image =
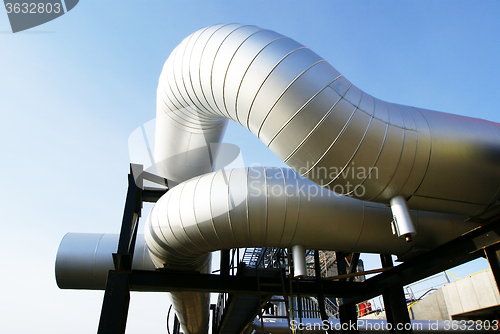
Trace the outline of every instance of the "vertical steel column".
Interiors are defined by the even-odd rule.
[[[120,334],[125,333],[130,297],[129,280],[129,276],[127,272],[110,271],[108,275],[99,324],[98,330],[98,334]]]
[[[325,308],[323,288],[321,278],[321,266],[319,258],[319,250],[315,250],[314,253],[315,271],[317,290],[317,295],[321,318],[324,323],[325,319],[328,323],[328,316],[327,316]],[[326,332],[329,334],[334,334],[333,328],[329,328]]]
[[[104,296],[100,319],[98,330],[98,334],[121,334],[125,333],[130,298],[129,277],[131,271],[139,218],[141,214],[142,204],[142,181],[140,176],[135,180],[133,175],[140,175],[142,171],[142,166],[131,164],[128,179],[128,188],[122,223],[118,247],[117,252],[112,254],[115,270],[109,272]]]
[[[214,334],[218,333],[218,314],[217,305],[215,304],[210,304],[210,308],[212,315],[212,326],[211,324],[212,329],[212,333]],[[220,297],[220,294],[219,295]]]
[[[404,293],[403,286],[399,285],[400,286],[394,286],[386,289],[382,292],[386,313],[387,322],[393,325],[389,332],[392,334],[407,333],[412,334],[411,324],[407,308],[406,298]],[[384,268],[389,268],[393,267],[393,263],[391,255],[387,255],[381,254],[380,256],[383,269]]]
[[[230,276],[230,266],[231,268],[230,259],[230,250],[220,250],[220,270],[219,274],[222,276]],[[223,313],[226,307],[224,302],[228,296],[227,294],[222,294],[222,301],[223,301],[222,305],[216,305],[219,306],[215,312],[213,313],[217,312],[217,318],[213,318],[213,327],[215,330],[215,332],[213,328],[212,333],[217,333],[218,328],[220,324],[220,316],[219,312]],[[221,296],[219,294],[219,299]]]
[[[352,253],[351,263],[350,265],[349,272],[347,273],[351,274],[357,272],[359,259],[360,257],[360,253]],[[354,281],[356,277],[354,275],[347,280],[351,282]]]
[[[342,334],[359,334],[359,330],[357,324],[357,316],[356,305],[351,303],[344,304],[342,299],[339,308],[339,316],[342,327]],[[335,252],[336,256],[337,268],[338,275],[344,275],[348,273],[347,270],[346,261],[345,257],[347,254],[340,252]],[[346,279],[340,279],[345,280]]]
[[[500,292],[500,243],[498,243],[484,249],[487,258],[493,275],[494,276],[497,287],[497,288]]]
[[[221,250],[220,253],[220,275],[222,275],[229,276],[230,272],[230,250],[228,249],[226,250]]]

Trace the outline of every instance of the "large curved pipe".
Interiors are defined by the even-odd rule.
[[[182,183],[175,187],[159,200],[148,217],[145,232],[150,255],[146,249],[145,239],[138,235],[134,256],[133,269],[152,270],[159,267],[209,272],[210,252],[219,249],[250,246],[271,246],[288,247],[299,244],[312,248],[390,253],[397,254],[401,257],[410,256],[415,251],[432,248],[454,238],[476,225],[464,222],[464,216],[416,211],[410,212],[419,232],[411,245],[393,236],[390,228],[391,210],[384,205],[361,201],[333,193],[298,175],[290,169],[269,168],[232,169],[207,174]],[[108,271],[114,268],[111,253],[116,251],[119,235],[68,233],[62,240],[57,253],[56,264],[56,278],[58,286],[63,289],[104,289]],[[202,293],[180,292],[172,293],[172,300],[180,317],[185,331],[189,333],[202,333],[206,331],[208,318],[208,295]]]
[[[145,239],[153,262],[157,267],[174,268],[182,270],[199,270],[206,267],[207,254],[216,250],[246,247],[269,247],[290,248],[295,245],[302,245],[307,249],[321,249],[348,252],[363,252],[389,254],[403,256],[415,250],[431,249],[457,237],[476,226],[464,221],[467,217],[463,216],[419,211],[412,211],[412,218],[419,231],[411,244],[394,236],[390,224],[392,218],[391,209],[381,204],[361,201],[329,191],[298,175],[292,169],[273,167],[255,167],[218,171],[191,179],[180,184],[161,197],[148,216],[145,229]]]
[[[486,210],[499,197],[500,181],[500,124],[384,102],[363,92],[353,85],[323,59],[309,49],[291,39],[272,31],[250,26],[227,24],[204,28],[187,37],[172,53],[166,62],[159,80],[157,103],[157,120],[155,159],[163,176],[177,183],[210,172],[213,164],[213,155],[206,147],[221,140],[228,118],[238,122],[256,135],[289,166],[316,183],[334,191],[361,199],[387,204],[396,196],[402,196],[412,209],[475,216]],[[191,254],[204,247],[205,243],[190,245],[195,250],[187,249],[176,239],[176,232],[172,230],[166,237],[180,248],[156,240],[149,245],[158,265],[201,267],[208,261]],[[176,308],[186,310],[185,306],[195,300],[194,296],[179,296]],[[218,246],[242,247],[243,243],[227,243],[225,238]],[[200,330],[199,324],[185,330],[191,334]],[[207,224],[189,228],[191,234]],[[258,241],[266,244],[269,236],[263,235]],[[167,257],[169,262],[162,261],[158,253]],[[171,204],[176,212],[183,207]],[[182,237],[189,239],[192,235],[181,233]],[[275,225],[271,216],[267,222]],[[227,240],[235,240],[230,233]],[[377,247],[367,248],[376,251]]]
[[[182,183],[165,194],[148,217],[147,244],[156,266],[209,271],[209,252],[218,249],[249,246],[280,246],[299,245],[312,248],[405,254],[418,247],[431,248],[457,236],[472,226],[463,222],[464,217],[478,216],[498,200],[500,188],[500,124],[481,120],[384,102],[360,91],[323,59],[306,47],[278,33],[253,26],[230,24],[204,28],[187,37],[172,53],[166,62],[158,86],[155,159],[160,173],[174,184]],[[322,188],[280,168],[282,178],[269,178],[275,169],[262,170],[253,190],[250,184],[255,172],[238,170],[200,176],[212,171],[218,147],[209,145],[220,142],[228,119],[234,120],[249,129],[288,165],[318,185],[355,198],[386,204],[396,197],[406,199],[411,209],[437,212],[412,214],[418,231],[412,245],[392,236],[389,228],[390,212],[385,206],[330,194],[307,199],[301,194],[294,193],[274,196],[271,186],[305,185],[318,193]],[[208,319],[208,299],[206,295],[193,293],[174,293],[173,299],[185,332],[194,334],[206,332]],[[62,287],[85,267],[90,269],[96,263],[89,252],[82,267],[72,258],[58,258],[58,284]],[[83,285],[93,288],[103,279],[90,270],[90,275]],[[82,245],[91,246],[104,240],[92,235]],[[109,265],[110,256],[98,255]]]
[[[322,249],[349,252],[372,252],[404,256],[418,250],[431,249],[457,237],[476,226],[463,220],[467,217],[447,214],[413,211],[412,216],[419,232],[411,244],[394,236],[390,224],[392,218],[391,209],[381,204],[362,201],[335,193],[323,188],[309,180],[299,176],[291,168],[257,168],[224,170],[193,178],[178,185],[161,197],[148,216],[145,231],[145,237],[153,263],[158,267],[186,270],[205,271],[212,251],[242,247],[264,247],[268,246],[284,248],[301,245],[308,249]],[[172,300],[184,330],[189,333],[204,333],[208,324],[208,296],[196,293],[172,293]]]
[[[500,127],[498,123],[384,102],[363,92],[352,84],[322,58],[309,49],[289,38],[272,31],[252,26],[229,24],[211,26],[197,31],[182,41],[165,63],[158,85],[156,146],[155,159],[163,164],[161,169],[164,176],[172,180],[181,181],[211,171],[208,154],[193,154],[194,150],[208,143],[218,142],[223,134],[227,119],[231,119],[248,128],[288,165],[311,180],[338,193],[348,194],[360,199],[388,204],[391,198],[400,195],[407,199],[411,209],[453,213],[473,216],[482,212],[498,198],[500,186]]]

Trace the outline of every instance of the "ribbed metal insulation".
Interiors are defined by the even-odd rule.
[[[112,254],[116,252],[118,244],[119,234],[79,233],[67,233],[62,239],[57,252],[55,268],[55,276],[58,287],[62,289],[78,289],[101,290],[105,289],[109,269],[114,270]],[[136,241],[136,245],[133,259],[132,268],[140,270],[156,270],[150,258],[143,235],[139,235]]]
[[[414,211],[412,218],[419,232],[414,238],[412,243],[408,243],[392,234],[390,222],[392,218],[391,208],[381,204],[362,201],[334,193],[298,175],[290,168],[257,168],[224,170],[193,178],[178,185],[161,197],[150,213],[145,228],[145,237],[153,263],[158,267],[206,272],[212,251],[242,247],[264,247],[268,246],[285,248],[300,245],[308,249],[320,249],[350,252],[369,252],[402,255],[424,249],[431,249],[457,237],[476,226],[463,220],[467,217],[455,215]],[[205,333],[208,323],[208,295],[195,293],[172,293],[172,301],[185,331],[191,333]]]
[[[481,214],[500,197],[500,124],[477,119],[384,102],[358,89],[322,58],[303,45],[278,33],[253,26],[226,24],[203,28],[184,39],[166,61],[158,84],[155,144],[155,160],[160,174],[169,179],[170,190],[159,200],[148,217],[145,238],[154,266],[210,272],[210,251],[239,247],[290,247],[299,245],[309,249],[383,253],[407,255],[416,250],[432,248],[456,237],[475,226],[464,222],[465,218]],[[112,262],[111,254],[116,248],[116,236],[68,234],[61,243],[56,262],[57,283],[62,288],[100,288]],[[293,170],[277,168],[252,168],[212,172],[228,119],[239,123],[251,131]],[[200,334],[208,331],[208,295],[199,293],[172,293],[173,302],[185,333]],[[410,244],[392,235],[389,202],[398,195],[413,211],[410,216],[418,232]]]
[[[155,158],[161,174],[175,184],[211,171],[217,151],[210,145],[221,141],[228,118],[249,129],[289,166],[315,183],[338,193],[365,200],[388,204],[391,198],[402,196],[413,209],[473,216],[482,212],[498,198],[500,186],[500,124],[385,102],[359,90],[323,59],[305,46],[278,33],[253,26],[226,24],[203,28],[184,39],[166,61],[158,85]],[[253,197],[249,192],[242,207],[227,207],[228,190],[235,192],[235,196],[246,196],[245,188],[224,187],[219,184],[221,173],[193,180],[172,189],[151,212],[148,245],[157,266],[206,270],[208,255],[201,255],[215,249],[251,246],[287,246],[298,244],[313,248],[398,253],[408,250],[409,245],[390,235],[390,210],[382,206],[338,198],[336,204],[330,203],[330,197],[317,197],[306,204],[297,202],[301,197]],[[194,305],[208,303],[197,295],[172,294],[185,331],[192,334],[204,332],[208,312],[192,314]],[[413,244],[436,245],[456,232],[455,218],[424,213],[431,220],[441,216],[427,233],[420,217],[415,217],[418,233]],[[229,179],[244,186],[247,172],[233,171]],[[268,180],[264,175],[259,189],[266,189]],[[439,219],[454,221],[448,225]],[[292,177],[289,181],[304,182]]]
[[[391,208],[380,204],[367,202],[336,194],[298,175],[292,169],[272,167],[255,167],[213,172],[186,181],[173,188],[157,202],[147,219],[145,237],[153,262],[157,267],[174,268],[184,270],[202,270],[206,267],[208,254],[212,251],[242,247],[275,247],[286,248],[301,244],[307,249],[321,249],[348,252],[365,252],[402,255],[414,249],[430,249],[454,238],[471,229],[474,225],[464,222],[465,216],[413,211],[412,218],[419,232],[410,244],[393,235],[390,223],[392,219]]]
[[[166,62],[159,80],[155,160],[163,162],[163,174],[172,180],[181,181],[210,171],[210,161],[205,154],[194,154],[193,150],[218,141],[222,137],[227,119],[233,120],[248,128],[288,165],[317,184],[342,194],[348,194],[361,199],[388,204],[391,198],[401,194],[407,200],[411,209],[456,213],[472,216],[481,212],[498,197],[500,186],[500,124],[385,102],[375,98],[354,86],[327,62],[308,48],[289,38],[272,31],[252,26],[230,24],[211,26],[200,30],[187,37],[172,53]]]

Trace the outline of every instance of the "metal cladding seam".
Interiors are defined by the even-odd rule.
[[[179,182],[211,171],[206,155],[193,152],[208,143],[215,143],[221,140],[228,119],[238,122],[256,135],[281,159],[300,174],[329,189],[361,199],[388,204],[391,198],[402,194],[412,209],[453,213],[473,216],[482,212],[499,197],[500,185],[500,124],[492,122],[385,102],[375,98],[354,86],[327,62],[308,48],[289,38],[272,31],[246,25],[229,24],[211,26],[199,30],[183,40],[166,61],[159,81],[157,103],[157,122],[155,160],[160,162],[163,175],[172,180]]]
[[[227,248],[268,246],[285,247],[301,245],[307,248],[347,251],[407,254],[413,250],[432,248],[454,238],[474,226],[463,221],[467,217],[479,215],[498,201],[500,186],[500,124],[477,119],[384,102],[358,89],[322,58],[306,47],[283,35],[253,26],[226,24],[203,28],[187,37],[172,53],[165,63],[158,85],[155,149],[155,159],[160,174],[169,179],[170,191],[158,201],[149,216],[146,231],[146,241],[154,266],[210,272],[210,251]],[[56,266],[58,284],[62,287],[96,288],[101,285],[111,259],[102,249],[117,246],[109,237],[86,235],[81,238],[65,237],[61,245]],[[211,173],[222,136],[229,119],[239,123],[256,135],[282,160],[309,181],[286,169],[267,168],[230,170]],[[171,295],[185,333],[200,334],[208,331],[208,294],[180,292]],[[390,209],[379,203],[387,204],[396,196],[404,196],[412,210],[426,210],[412,213],[418,233],[411,245],[392,235]],[[338,196],[322,187],[351,197]]]
[[[217,171],[193,178],[178,185],[161,197],[148,216],[145,231],[145,237],[153,263],[158,267],[171,268],[182,270],[200,270],[206,267],[207,254],[215,250],[250,247],[273,247],[286,248],[296,245],[302,245],[307,249],[322,249],[346,252],[364,252],[403,255],[414,250],[431,249],[462,234],[475,226],[465,220],[465,216],[416,211],[412,211],[412,217],[419,231],[411,244],[393,235],[390,224],[392,217],[391,209],[385,205],[363,201],[334,193],[298,175],[292,169],[273,167],[252,167]]]

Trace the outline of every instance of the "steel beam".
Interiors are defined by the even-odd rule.
[[[128,179],[128,188],[121,228],[117,252],[112,254],[115,270],[107,272],[108,274],[98,330],[98,334],[121,334],[125,333],[130,297],[129,275],[132,270],[132,264],[138,228],[139,219],[141,215],[142,203],[142,180],[140,177],[134,178],[134,175],[141,175],[143,166],[131,164]]]
[[[407,309],[407,305],[402,284],[398,286],[394,285],[383,290],[382,294],[385,307],[387,321],[391,324],[390,333],[393,334],[412,333],[409,315]],[[391,255],[380,255],[382,267],[387,268],[393,267],[393,263]]]
[[[220,253],[220,275],[230,276],[230,250],[221,250]]]
[[[380,274],[368,279],[363,284],[364,291],[368,292],[364,297],[358,298],[354,297],[348,302],[355,304],[382,294],[383,290],[391,287],[400,285],[404,286],[475,259],[484,256],[484,252],[482,250],[500,242],[500,217],[495,217],[485,223],[481,226],[459,237],[428,252],[418,256]]]
[[[116,271],[110,271],[108,277],[100,318],[98,330],[97,334],[121,334],[125,333],[130,299],[128,275],[128,272]]]
[[[325,306],[324,298],[325,298],[323,290],[321,274],[321,265],[319,257],[319,250],[315,250],[314,253],[315,274],[316,278],[317,290],[317,298],[321,317],[322,321],[328,321],[328,317],[326,313]],[[332,334],[334,332],[330,329],[325,330],[328,334]],[[297,301],[300,305],[300,301],[298,298]],[[305,269],[305,262],[304,267]]]
[[[357,323],[357,318],[356,305],[354,304],[344,303],[343,298],[339,307],[339,316],[341,324],[347,324],[344,326],[342,326],[342,334],[359,334]],[[338,275],[346,275],[351,273],[355,271],[357,267],[353,267],[353,263],[352,263],[348,271],[347,267],[346,258],[347,253],[337,252],[336,251],[337,271]],[[359,253],[355,253],[358,255],[353,257],[353,262],[355,259],[356,265],[359,258]],[[346,281],[346,279],[341,279],[341,281]],[[354,328],[351,326],[354,325]]]
[[[348,281],[354,281],[354,280],[356,276],[354,276],[357,272],[359,259],[360,257],[360,253],[352,253],[351,263],[349,268],[348,275],[354,275],[350,277],[349,277]]]
[[[500,244],[496,244],[485,248],[485,253],[489,263],[491,270],[496,282],[497,288],[500,292]]]
[[[171,271],[167,270],[155,271],[150,271],[132,270],[130,278],[130,291],[155,292],[166,292],[179,291],[223,293],[258,294],[256,276],[228,276],[208,274],[202,274],[193,272]],[[368,292],[363,287],[363,283],[355,282],[322,281],[323,291],[324,295],[330,297],[356,297],[360,298]],[[261,285],[260,289],[262,294],[271,295],[282,295],[283,291],[280,277],[260,277]],[[313,281],[298,280],[292,279],[292,291],[300,291],[301,295],[312,296],[317,296],[317,283]],[[285,288],[285,293],[290,294],[290,288],[288,283]]]

